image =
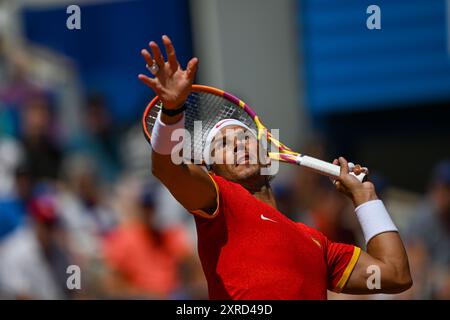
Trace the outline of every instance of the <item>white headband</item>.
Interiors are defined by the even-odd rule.
[[[203,152],[203,158],[206,164],[209,164],[210,160],[211,145],[212,141],[216,135],[220,132],[220,130],[228,126],[239,126],[247,130],[253,134],[256,138],[256,133],[252,129],[242,122],[238,120],[234,119],[223,119],[216,123],[213,127],[209,132],[205,140],[205,144]]]

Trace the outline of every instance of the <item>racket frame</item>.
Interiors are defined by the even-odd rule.
[[[340,174],[340,167],[331,163],[298,153],[294,151],[273,137],[269,130],[264,125],[258,116],[250,106],[240,99],[229,93],[220,89],[204,85],[192,85],[192,92],[198,92],[209,93],[221,97],[242,108],[252,119],[255,123],[257,128],[257,136],[259,141],[265,134],[268,140],[276,146],[280,152],[269,152],[269,156],[271,159],[293,164],[296,164],[307,168],[320,174],[328,176],[334,179],[338,178]],[[147,140],[151,145],[151,135],[147,128],[147,119],[148,115],[152,109],[159,101],[159,97],[155,96],[147,106],[142,117],[142,127]],[[358,180],[363,181],[367,178],[364,172],[357,176],[352,173]]]

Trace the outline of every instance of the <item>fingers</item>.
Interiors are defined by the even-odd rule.
[[[341,170],[340,171],[340,176],[335,180],[333,180],[336,190],[350,197],[351,197],[351,193],[349,188],[352,186],[354,177],[352,177],[348,174],[349,172],[349,164],[344,157],[339,157],[339,159],[335,159],[333,160],[333,164],[338,165],[340,165]]]
[[[358,164],[356,165],[355,165],[352,171],[357,175],[358,175],[363,172],[363,171],[362,167]]]
[[[138,77],[138,79],[142,81],[145,84],[154,90],[155,90],[156,86],[156,80],[149,77],[145,75],[141,74],[139,74]]]
[[[367,167],[362,167],[361,165],[357,164],[355,165],[351,162],[347,162],[348,166],[348,172],[352,172],[358,175],[361,173],[369,174],[369,171]],[[340,165],[340,163],[338,159],[334,159],[332,163],[336,165]],[[343,158],[344,160],[346,159],[344,158]]]
[[[147,65],[149,66],[153,65],[154,61],[151,56],[149,52],[145,49],[142,49],[141,52],[141,54],[146,62]]]
[[[334,178],[330,177],[330,179],[335,186],[337,182],[338,181]],[[339,163],[337,159],[335,159],[331,162],[335,165],[339,165]]]
[[[176,55],[175,50],[171,41],[169,37],[165,35],[163,35],[162,39],[164,44],[167,56],[168,61],[172,71],[176,71],[174,70],[178,69],[179,63],[178,63]]]
[[[156,63],[160,69],[163,68],[165,62],[158,45],[153,41],[152,40],[149,44],[149,46],[152,52],[152,54]]]
[[[349,169],[347,160],[343,157],[339,157],[339,163],[341,168],[340,175],[341,176],[345,175],[349,173]]]
[[[342,183],[340,181],[336,180],[334,183],[335,186],[337,190],[341,192],[345,192],[345,188],[344,190]]]
[[[165,66],[165,61],[160,49],[156,42],[152,41],[148,44],[151,50],[151,55],[148,50],[145,49],[141,50],[141,54],[144,58],[148,66],[150,66],[156,63],[160,70]],[[167,55],[168,63],[172,71],[175,72],[179,67],[179,63],[177,59],[174,47],[169,37],[164,34],[162,38],[164,44]],[[192,58],[188,63],[186,70],[186,74],[191,83],[193,81],[197,70],[198,64],[198,58]]]
[[[362,167],[362,166],[358,164],[356,165],[350,170],[357,176],[362,173],[366,174],[367,176],[369,173],[369,171],[367,167]],[[349,166],[350,168],[350,165]]]
[[[188,79],[192,82],[195,76],[197,70],[198,64],[198,59],[196,58],[192,58],[188,63],[186,70],[187,71],[187,75]]]
[[[349,172],[352,172],[355,167],[355,164],[354,163],[349,161],[348,164]]]

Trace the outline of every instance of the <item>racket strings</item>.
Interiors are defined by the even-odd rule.
[[[191,155],[190,160],[202,160],[202,154],[207,134],[214,125],[221,120],[229,118],[236,119],[242,122],[257,132],[257,126],[249,114],[241,107],[220,96],[205,92],[192,92],[188,97],[186,101],[185,120],[185,127],[190,134],[191,138]],[[159,100],[146,116],[146,123],[147,129],[151,137],[154,124],[159,112],[162,107],[162,104]],[[201,131],[197,122],[197,129],[195,121],[201,121]]]

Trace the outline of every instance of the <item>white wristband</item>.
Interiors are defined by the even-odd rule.
[[[364,203],[359,206],[355,209],[356,214],[359,221],[365,238],[366,244],[375,236],[381,233],[391,231],[398,231],[390,216],[381,200],[373,200]]]
[[[184,130],[185,126],[185,119],[184,112],[182,118],[176,123],[171,125],[165,124],[160,120],[161,115],[161,111],[160,111],[155,122],[154,127],[152,131],[151,144],[153,150],[159,154],[170,155],[174,146],[176,146],[180,141],[172,141],[172,134],[175,130],[180,129]]]

